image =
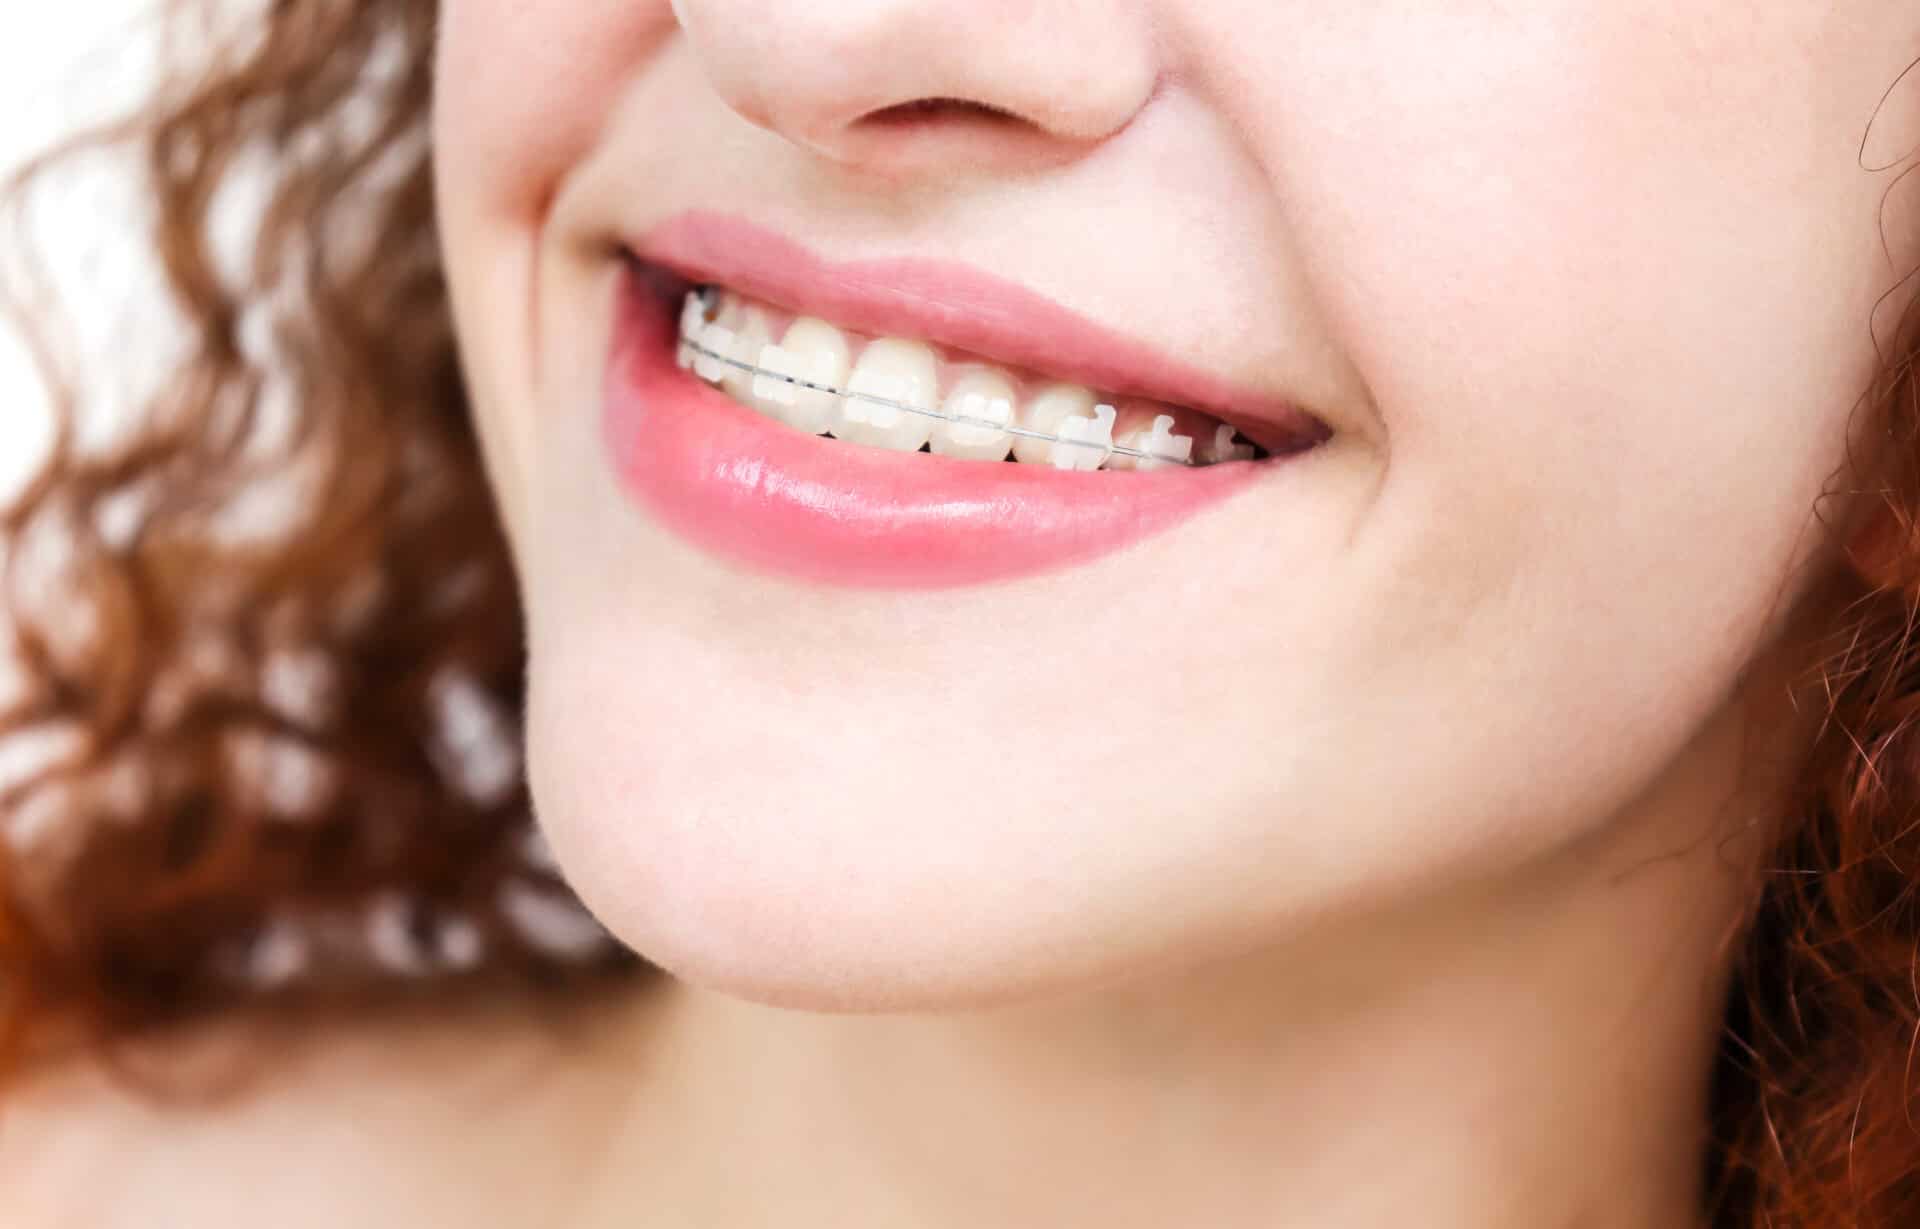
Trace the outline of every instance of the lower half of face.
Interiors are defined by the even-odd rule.
[[[1825,556],[1810,518],[1872,357],[1867,314],[1889,282],[1875,227],[1883,182],[1858,169],[1859,138],[1910,34],[1892,3],[1838,29],[1820,6],[1543,4],[1522,17],[1469,7],[1169,1],[1139,5],[872,4],[835,16],[782,0],[539,6],[447,0],[436,135],[443,235],[477,420],[514,543],[530,625],[530,758],[536,807],[568,874],[615,933],[686,978],[801,1006],[984,1000],[1221,954],[1531,864],[1622,819],[1711,721]],[[1047,37],[1003,39],[1022,7]]]

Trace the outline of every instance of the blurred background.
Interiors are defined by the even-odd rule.
[[[151,17],[158,0],[76,0],[52,4],[8,0],[0,5],[0,175],[11,174],[30,154],[85,125],[103,120],[134,103],[152,79],[157,47]],[[90,185],[69,176],[66,190],[54,193],[59,207],[35,210],[31,238],[35,248],[78,264],[70,273],[76,308],[99,313],[100,332],[133,341],[121,327],[104,324],[107,305],[120,301],[138,276],[123,248],[117,260],[108,239],[137,223],[138,210],[122,190],[117,200],[95,164]],[[0,327],[0,501],[32,466],[49,422],[45,394],[14,329]],[[147,316],[158,314],[149,299]]]
[[[137,193],[130,187],[125,156],[82,159],[50,178],[33,207],[20,214],[0,211],[0,279],[20,285],[20,252],[29,252],[60,290],[67,319],[59,332],[92,369],[114,373],[102,386],[131,391],[143,370],[150,380],[170,341],[166,308],[130,239],[144,222]],[[106,121],[135,104],[154,80],[159,48],[153,17],[163,0],[75,0],[51,4],[0,0],[0,177],[10,177],[33,154],[89,125]],[[43,454],[53,416],[46,386],[13,322],[0,315],[0,505],[16,492]],[[0,742],[0,786],[7,785],[65,745],[22,736]],[[4,616],[0,614],[0,706],[18,697],[23,683]],[[126,398],[101,400],[83,437],[98,438],[126,408]],[[0,565],[10,544],[0,538]]]

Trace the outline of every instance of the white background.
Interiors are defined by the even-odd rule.
[[[0,175],[12,170],[31,153],[86,123],[105,119],[136,101],[151,81],[153,41],[147,36],[154,0],[75,0],[47,3],[37,0],[0,0]],[[0,498],[30,465],[46,425],[46,399],[16,339],[0,326]],[[108,232],[115,222],[95,200],[77,194],[55,215],[61,232],[47,236],[65,247]],[[83,302],[70,305],[82,313],[92,305]]]

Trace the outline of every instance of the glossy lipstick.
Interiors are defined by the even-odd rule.
[[[602,432],[618,479],[645,514],[698,547],[739,566],[818,584],[886,588],[937,588],[1013,579],[1086,562],[1169,528],[1240,491],[1286,460],[1135,472],[1067,472],[1044,466],[896,452],[806,434],[744,407],[674,363],[679,305],[658,292],[638,263],[629,263],[620,280],[604,388]],[[733,249],[737,260],[788,259],[775,274],[744,275],[704,246],[738,225],[702,218],[671,224],[635,247],[643,261],[673,250],[660,264],[678,275],[725,284],[863,331],[948,342],[966,326],[959,316],[916,329],[909,310],[890,311],[887,294],[861,296],[860,284],[877,273],[869,266],[849,276],[749,227],[753,240]],[[1050,305],[1021,331],[1039,349],[1058,342],[1048,367],[1071,380],[1080,371],[1132,361],[1114,348],[1086,344],[1099,330]],[[993,301],[991,281],[967,269],[952,278],[976,307],[1003,323],[1031,305],[1021,292]],[[836,288],[809,301],[799,281]],[[982,357],[1020,360],[1021,355],[982,346]],[[791,293],[766,294],[770,281],[790,287]],[[1073,327],[1046,331],[1064,317]]]

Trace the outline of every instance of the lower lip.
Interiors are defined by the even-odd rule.
[[[622,278],[604,389],[603,436],[621,483],[647,514],[704,551],[749,569],[825,585],[899,589],[943,588],[1024,577],[1086,563],[1168,529],[1242,490],[1271,466],[1263,462],[1131,472],[1071,472],[1038,465],[986,462],[890,451],[805,434],[744,407],[676,365],[677,309],[643,287],[631,268]]]

